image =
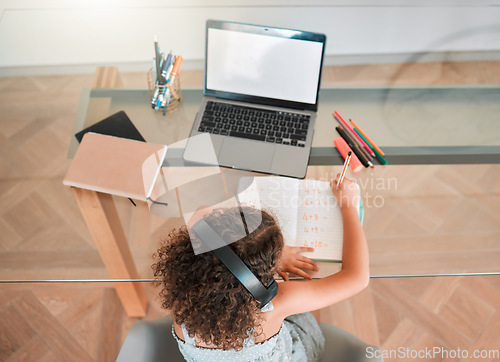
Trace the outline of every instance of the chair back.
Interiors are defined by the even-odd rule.
[[[149,362],[165,361],[174,362],[183,362],[184,358],[180,352],[176,341],[172,334],[172,317],[170,316],[164,318],[152,321],[136,321],[128,333],[117,359],[118,362],[138,362],[136,361]],[[341,329],[325,323],[321,323],[320,327],[325,337],[325,352],[321,361],[328,362],[333,361],[366,362],[382,361],[382,359],[368,358],[370,356],[375,356],[379,348],[365,343],[355,336]]]

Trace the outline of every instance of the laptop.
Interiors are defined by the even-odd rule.
[[[206,24],[205,70],[204,95],[184,152],[184,161],[203,163],[208,152],[206,139],[209,135],[217,165],[239,169],[299,178],[305,178],[313,136],[326,39],[324,34],[296,30],[212,20],[208,20]]]

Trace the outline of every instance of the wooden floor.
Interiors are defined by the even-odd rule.
[[[106,272],[70,192],[61,183],[69,163],[66,155],[82,88],[90,87],[93,75],[0,78],[0,279],[13,279],[22,275],[24,279],[50,279],[107,278]],[[369,287],[359,295],[321,311],[321,319],[347,330],[369,343],[379,345],[385,353],[423,350],[441,346],[450,358],[437,357],[431,360],[462,360],[450,357],[458,350],[500,351],[500,276],[479,276],[475,277],[438,277],[391,279],[372,279]],[[478,165],[429,168],[425,174],[416,166],[404,166],[378,171],[402,181],[398,183],[408,197],[395,197],[390,190],[382,190],[387,204],[375,212],[367,210],[365,227],[371,251],[381,261],[371,268],[383,275],[386,265],[399,263],[398,268],[415,268],[430,261],[425,253],[436,240],[448,240],[447,248],[432,261],[438,269],[451,248],[459,246],[463,252],[458,260],[450,260],[448,267],[466,264],[470,260],[463,257],[473,241],[492,246],[490,255],[497,256],[500,237],[500,174],[498,166]],[[25,284],[0,284],[0,361],[83,361],[87,360],[106,361],[114,360],[129,328],[135,319],[126,317],[111,284],[105,283]],[[326,68],[324,84],[375,84],[500,83],[500,62],[465,62],[398,65],[358,66]],[[139,265],[142,275],[148,275],[150,246],[146,248],[133,238],[139,232],[125,223],[135,253],[143,253],[144,265]],[[147,319],[159,318],[162,314],[154,287],[145,284],[150,302]],[[122,78],[126,87],[147,87],[144,74],[123,74]],[[183,85],[200,84],[202,72],[183,72]],[[128,220],[138,212],[126,203],[118,204],[122,220]],[[150,233],[157,237],[165,226],[158,219],[150,225]],[[332,174],[331,168],[315,168],[309,176]],[[416,185],[431,185],[414,199]],[[490,260],[488,255],[477,256],[486,263],[500,263],[497,259]],[[479,361],[500,360],[497,354]],[[403,358],[385,358],[391,362]],[[387,253],[388,244],[394,253]]]

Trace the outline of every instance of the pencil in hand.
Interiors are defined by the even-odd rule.
[[[342,172],[337,183],[337,188],[341,185],[344,179],[346,171],[350,161],[352,153],[352,151],[349,151],[345,160]]]

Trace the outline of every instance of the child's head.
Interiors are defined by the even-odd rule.
[[[194,254],[189,234],[185,226],[178,230],[173,230],[156,253],[157,263],[153,264],[154,273],[162,287],[160,294],[163,308],[172,310],[176,322],[185,325],[188,331],[192,331],[206,343],[215,345],[224,349],[241,348],[250,331],[259,326],[261,317],[258,303],[248,291],[213,253],[208,252],[197,255]],[[259,227],[244,238],[230,244],[235,252],[264,285],[268,286],[276,270],[284,243],[280,227],[272,216],[267,212],[244,207],[245,220],[262,220]],[[214,230],[226,240],[231,237],[231,231],[241,220],[240,208],[215,210],[204,218]]]

